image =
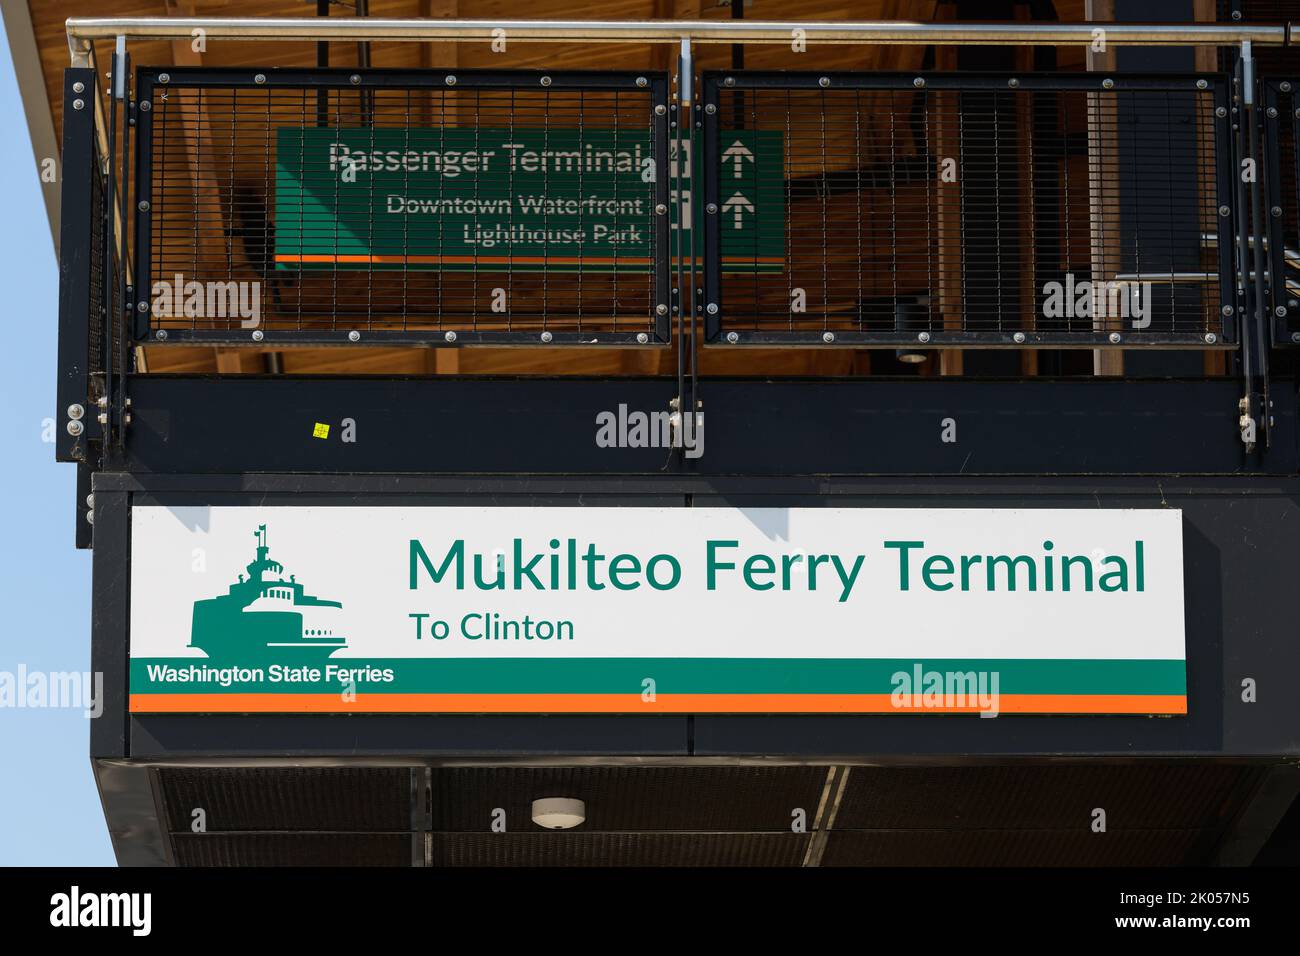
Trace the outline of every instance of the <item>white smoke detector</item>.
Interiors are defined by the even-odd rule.
[[[532,821],[541,827],[549,829],[570,829],[581,825],[585,820],[585,804],[582,800],[573,798],[553,797],[534,800],[532,804]]]

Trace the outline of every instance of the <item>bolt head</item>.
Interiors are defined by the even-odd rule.
[[[254,80],[255,84],[261,85],[266,83],[266,78],[265,74],[260,73],[255,75]]]
[[[1203,90],[1208,88],[1208,82],[1204,79],[1198,79],[1196,82],[1196,88]]]
[[[1224,305],[1221,310],[1221,314],[1226,317],[1229,317],[1233,315],[1235,311],[1233,305]]]
[[[81,421],[73,419],[67,422],[65,427],[68,434],[74,437],[79,436],[84,432],[84,426]]]
[[[657,104],[654,110],[655,114],[660,116],[665,115],[666,111],[666,106],[663,104]]]
[[[138,209],[143,212],[149,211],[151,207],[151,203],[147,200],[141,200],[138,204]]]
[[[1020,85],[1020,80],[1016,78],[1012,78],[1008,80],[1007,86],[1011,88],[1018,88]]]
[[[924,331],[919,333],[917,337],[918,341],[924,344],[929,342],[931,338],[930,333]]]
[[[708,104],[705,108],[705,113],[711,115],[715,114],[717,112],[717,108],[715,104]]]
[[[553,338],[553,334],[549,331],[543,331],[540,335],[540,341],[543,343],[548,343],[552,342]]]
[[[1225,204],[1220,206],[1218,211],[1221,217],[1225,217],[1229,216],[1231,211],[1229,206]]]
[[[94,505],[94,496],[93,492],[88,494],[85,498],[85,506],[90,509],[93,509]]]
[[[93,524],[94,520],[94,515],[93,511],[87,511],[85,517],[88,523]]]
[[[251,335],[252,340],[256,342],[261,342],[264,338],[264,334],[262,330],[258,329],[253,331]]]
[[[1023,344],[1026,339],[1024,332],[1017,332],[1013,334],[1013,341],[1018,344]]]
[[[1122,336],[1117,332],[1112,332],[1108,337],[1109,342],[1112,344],[1118,344],[1122,341]]]
[[[1218,339],[1217,334],[1211,332],[1205,334],[1204,339],[1207,344],[1215,344]]]
[[[1288,312],[1287,308],[1284,306],[1279,306],[1275,308],[1274,312],[1277,317],[1285,317]]]
[[[648,84],[648,79],[643,76],[638,76],[635,81],[636,86],[640,88],[645,88]]]
[[[79,420],[84,416],[85,412],[84,406],[75,403],[67,407],[66,411],[68,418],[75,420]]]
[[[357,330],[350,330],[348,334],[348,338],[350,342],[358,342],[361,338],[361,333]]]
[[[147,313],[149,310],[149,303],[143,300],[137,303],[137,311],[141,313]]]
[[[552,85],[552,80],[550,76],[542,76],[540,79],[540,85],[544,87],[548,87]]]
[[[739,335],[736,331],[727,332],[726,339],[729,344],[736,344],[739,340]]]
[[[648,343],[649,338],[648,333],[642,332],[637,334],[636,339],[638,343],[643,345]]]
[[[821,76],[818,81],[819,86],[823,88],[829,87],[830,83],[830,79],[826,76]]]
[[[170,79],[170,75],[165,72],[158,74],[157,81],[161,84],[165,84],[169,83]]]
[[[662,215],[666,214],[668,210],[666,204],[657,204],[655,208],[656,214]]]
[[[723,82],[725,87],[735,87],[735,81],[734,77],[726,77]]]
[[[1102,81],[1102,87],[1105,89],[1111,89],[1114,87],[1114,83],[1113,79],[1107,78]]]
[[[1279,206],[1273,206],[1270,211],[1271,215],[1276,218],[1281,216],[1283,212],[1282,208]]]
[[[913,81],[914,87],[919,88],[924,88],[926,84],[925,78],[920,77],[916,77]]]
[[[361,81],[361,77],[357,74],[353,74],[349,77],[351,85],[359,85]]]
[[[666,315],[668,312],[668,306],[662,303],[655,306],[655,310],[658,315]]]
[[[1227,111],[1226,107],[1221,106],[1216,108],[1215,113],[1216,117],[1223,118],[1227,116]]]
[[[1293,343],[1300,344],[1300,332],[1296,332],[1291,334],[1291,340]]]
[[[457,77],[454,75],[447,75],[445,78],[445,85],[450,86],[455,86],[457,83]]]
[[[835,340],[835,336],[833,332],[827,331],[822,334],[822,339],[824,343],[829,344],[833,343]]]
[[[706,212],[710,214],[716,214],[718,211],[718,207],[716,203],[709,203],[706,207]]]
[[[158,329],[155,333],[156,340],[160,341],[164,341],[167,339],[168,335],[167,331],[164,329]]]
[[[457,332],[449,330],[444,335],[444,340],[449,343],[454,343],[457,339]]]
[[[139,103],[139,109],[144,112],[147,112],[151,110],[151,102],[148,100],[144,100]]]
[[[719,312],[719,306],[715,303],[709,303],[706,307],[707,314],[714,315]]]
[[[1278,115],[1278,110],[1273,107],[1269,107],[1266,111],[1266,115],[1270,118],[1276,118]]]
[[[1292,84],[1288,81],[1283,81],[1279,87],[1282,92],[1290,92],[1292,88]]]
[[[73,104],[72,102],[73,109],[79,111],[83,109],[85,105],[84,100],[80,99],[74,99]]]
[[[80,93],[84,92],[85,88],[85,83],[78,81],[73,84],[73,91],[76,93]]]

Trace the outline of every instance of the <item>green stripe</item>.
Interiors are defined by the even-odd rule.
[[[646,658],[608,659],[467,658],[449,659],[411,658],[336,658],[311,665],[323,671],[326,663],[352,668],[368,665],[394,670],[392,683],[357,683],[357,693],[641,693],[643,679],[652,677],[658,694],[740,693],[866,694],[891,692],[897,686],[893,676],[901,671],[911,676],[915,665],[921,663],[925,671],[997,673],[1000,694],[1097,694],[1182,695],[1186,693],[1185,660],[1123,660],[827,659],[668,659]],[[334,692],[339,686],[322,680],[310,683],[256,682],[222,687],[217,681],[172,683],[149,681],[146,666],[152,664],[219,666],[202,658],[134,658],[131,662],[131,693],[309,693]],[[286,657],[284,664],[304,663]]]

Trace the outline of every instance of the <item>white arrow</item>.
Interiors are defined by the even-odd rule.
[[[741,142],[737,140],[721,155],[724,162],[729,161],[733,162],[733,170],[734,178],[742,178],[742,169],[744,162],[754,163],[752,152]]]
[[[721,206],[724,211],[734,210],[734,229],[743,229],[743,216],[745,212],[753,213],[755,209],[751,202],[739,192],[737,192]]]

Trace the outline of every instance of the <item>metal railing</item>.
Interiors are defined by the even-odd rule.
[[[1096,42],[1098,29],[1104,29],[1108,47],[1135,46],[1237,45],[1244,42],[1280,46],[1300,36],[1300,27],[1283,24],[946,22],[846,21],[645,20],[635,21],[567,20],[493,20],[349,18],[261,18],[147,17],[91,18],[80,17],[67,20],[68,44],[74,66],[83,66],[95,39],[157,39],[192,40],[199,30],[206,38],[275,41],[440,41],[489,43],[503,34],[512,40],[536,42],[678,43],[684,40],[697,44],[788,44],[799,36],[809,44],[1081,45],[1088,46]]]
[[[661,344],[669,341],[669,189],[668,80],[664,74],[541,72],[149,69],[139,74],[136,289],[142,290],[135,332],[138,341],[323,344]]]
[[[1263,157],[1257,157],[1265,176],[1268,200],[1267,223],[1265,235],[1267,252],[1270,323],[1274,345],[1300,345],[1300,164],[1300,153],[1297,149],[1300,131],[1300,98],[1295,94],[1300,87],[1300,76],[1292,79],[1269,78],[1262,81],[1264,117]]]
[[[747,73],[706,78],[704,104],[693,103],[692,45],[720,43],[1091,44],[1101,29],[1109,46],[1218,44],[1283,44],[1294,29],[1286,25],[677,21],[410,21],[367,18],[78,18],[67,21],[74,62],[88,62],[96,38],[135,39],[379,40],[489,42],[503,34],[514,40],[672,43],[680,46],[676,97],[665,75],[453,74],[437,71],[145,70],[126,106],[137,134],[133,342],[524,344],[664,344],[677,334],[715,344],[1223,347],[1238,342],[1247,277],[1233,259],[1252,241],[1240,231],[1249,214],[1233,178],[1232,90],[1221,76],[862,74],[780,78]],[[606,152],[649,162],[648,175],[584,173],[545,164],[520,172],[515,155],[583,154],[610,136]],[[510,163],[429,182],[425,164],[478,153],[499,132],[510,141]],[[241,282],[260,287],[259,317],[188,308],[190,283],[236,295]],[[483,233],[483,203],[504,201],[511,211]],[[1092,309],[1072,308],[1079,283],[1095,284]],[[530,213],[518,206],[528,176],[541,180]],[[693,179],[703,179],[704,199],[691,196]]]
[[[239,344],[469,344],[678,345],[674,412],[699,411],[697,361],[700,345],[793,344],[873,347],[1236,347],[1241,438],[1248,452],[1270,434],[1267,322],[1275,345],[1300,341],[1291,250],[1298,249],[1294,125],[1265,122],[1260,99],[1290,93],[1256,80],[1252,47],[1285,45],[1299,36],[1291,24],[428,20],[307,18],[77,18],[67,21],[72,83],[85,84],[98,121],[70,120],[78,142],[64,174],[65,215],[103,209],[98,225],[72,222],[79,239],[62,252],[60,395],[85,398],[68,406],[68,436],[83,418],[116,448],[132,418],[127,385],[146,357],[134,344],[190,341]],[[675,85],[664,74],[579,74],[149,69],[128,89],[130,40],[515,41],[672,44],[678,51]],[[700,103],[692,50],[706,44],[836,44],[1092,46],[1100,37],[1108,47],[1234,46],[1233,77],[1107,74],[766,76],[743,71],[706,78]],[[114,39],[113,94],[98,107],[94,41]],[[244,314],[240,283],[266,288],[256,318]],[[481,243],[485,199],[509,209]],[[1081,280],[1105,310],[1069,308]],[[485,135],[510,156],[504,167],[481,159]],[[540,247],[516,230],[541,210]],[[615,157],[587,171],[587,147]],[[1253,158],[1261,165],[1262,180],[1235,174]],[[213,315],[209,290],[225,295],[227,312]],[[570,235],[560,243],[546,229],[556,219]],[[1133,315],[1130,285],[1141,287],[1141,313]],[[197,315],[189,307],[191,283],[202,291]],[[84,445],[59,450],[86,461]],[[1098,370],[1119,368],[1098,351]]]
[[[1235,341],[1231,203],[1233,197],[1230,93],[1222,76],[919,74],[769,74],[736,72],[704,77],[707,341],[734,344],[1122,347],[1223,347]]]

